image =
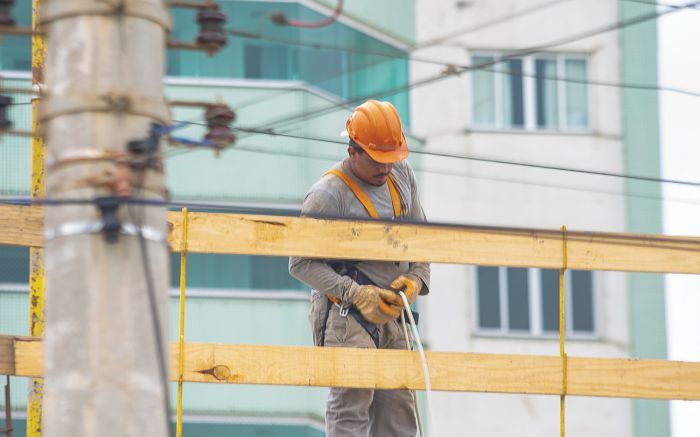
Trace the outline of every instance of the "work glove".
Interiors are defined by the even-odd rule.
[[[414,303],[423,285],[422,280],[413,274],[403,274],[394,279],[394,280],[390,285],[391,288],[397,291],[403,291],[410,305]]]
[[[401,298],[395,292],[373,285],[365,285],[353,284],[348,295],[349,299],[360,312],[367,321],[379,325],[385,324],[399,316],[403,307],[401,305]]]

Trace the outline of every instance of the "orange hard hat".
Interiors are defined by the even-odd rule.
[[[350,139],[359,145],[374,160],[381,163],[393,163],[405,159],[408,155],[408,149],[406,140],[402,130],[401,122],[397,110],[391,103],[369,100],[353,110],[346,123],[346,130]]]

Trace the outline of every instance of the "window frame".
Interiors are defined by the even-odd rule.
[[[473,293],[472,300],[474,311],[472,321],[472,331],[475,336],[497,338],[558,339],[560,331],[547,331],[543,330],[541,272],[541,268],[528,268],[528,283],[530,330],[510,330],[508,326],[509,320],[508,306],[507,267],[503,266],[476,266],[472,267],[472,287]],[[574,321],[572,290],[572,270],[565,270],[565,326],[567,339],[596,341],[600,340],[600,311],[598,305],[598,291],[601,287],[601,275],[591,270],[591,287],[593,331],[589,332],[573,331]],[[500,325],[498,329],[480,327],[479,296],[479,282],[478,267],[493,267],[498,268]]]
[[[544,128],[537,126],[536,74],[535,61],[539,59],[554,60],[557,69],[556,77],[565,77],[565,60],[572,60],[585,61],[586,71],[586,81],[589,77],[591,56],[587,54],[560,52],[542,52],[519,57],[523,63],[523,75],[524,123],[523,127],[513,126],[507,126],[504,119],[503,84],[502,78],[505,73],[491,72],[495,76],[494,83],[494,106],[495,110],[493,126],[477,123],[475,119],[474,102],[474,74],[469,74],[470,108],[469,124],[472,130],[490,132],[545,133],[568,134],[592,134],[591,109],[591,94],[589,85],[586,91],[587,127],[569,127],[566,112],[566,81],[557,80],[557,113],[558,119],[557,126],[552,128]],[[473,58],[478,56],[491,57],[498,60],[504,56],[506,52],[489,50],[475,50],[469,52],[469,59],[473,64]]]

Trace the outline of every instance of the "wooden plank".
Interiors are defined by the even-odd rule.
[[[560,268],[562,263],[562,249],[561,234],[557,231],[527,230],[379,223],[368,221],[326,220],[308,218],[206,213],[189,213],[188,251],[196,253],[244,254],[346,259],[400,260],[482,265],[499,265],[519,267]],[[572,269],[681,273],[700,274],[700,238],[615,233],[577,232],[569,231],[568,236],[568,267]],[[38,244],[40,240],[40,213],[32,207],[0,206],[0,244]],[[172,211],[168,216],[171,248],[177,252],[181,246],[181,213]]]
[[[39,247],[43,247],[43,208],[36,206],[0,205],[0,244]]]
[[[419,353],[399,350],[378,350],[281,346],[231,345],[204,343],[185,343],[184,380],[190,382],[379,388],[384,389],[400,388],[425,389]],[[537,356],[461,353],[427,352],[433,390],[441,391],[539,394],[562,395],[562,362],[559,356]],[[700,400],[700,363],[653,360],[588,358],[568,357],[568,395],[663,399]],[[5,337],[13,340],[15,360],[15,376],[41,377],[42,365],[41,342],[33,338],[0,336],[0,346]],[[174,341],[170,346],[171,380],[177,380],[178,344]],[[11,366],[2,365],[0,373],[6,373]]]
[[[250,254],[345,259],[400,260],[482,265],[499,265],[521,267],[560,268],[562,264],[562,237],[559,231],[492,229],[445,226],[429,226],[374,223],[369,221],[324,220],[308,218],[227,214],[190,213],[188,251],[193,252]],[[568,232],[568,267],[573,269],[684,273],[700,274],[700,238],[585,232]],[[171,225],[171,245],[177,251],[181,244],[180,238],[181,216],[172,213],[168,219]]]

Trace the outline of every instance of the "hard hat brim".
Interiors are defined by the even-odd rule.
[[[381,163],[394,163],[402,160],[407,158],[409,153],[408,151],[407,144],[404,142],[399,148],[389,151],[383,151],[364,146],[365,145],[360,144],[363,150],[375,161]]]

